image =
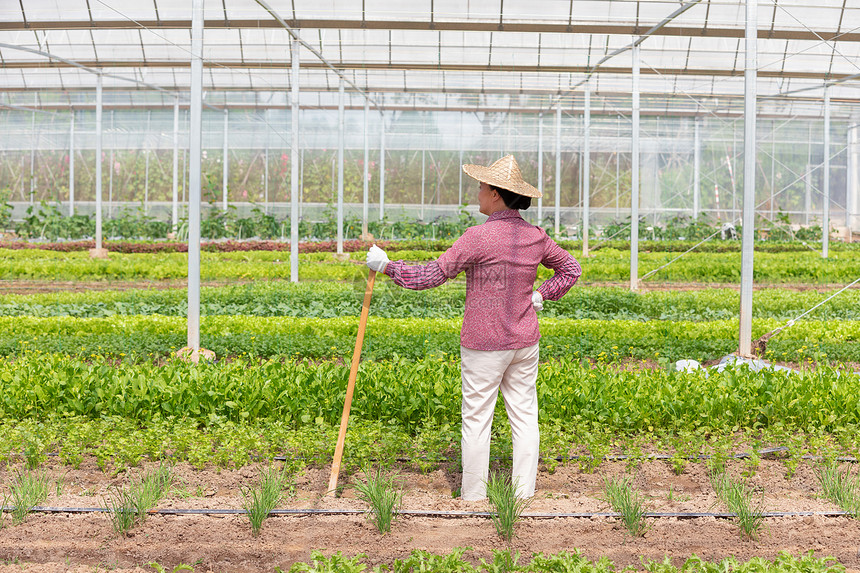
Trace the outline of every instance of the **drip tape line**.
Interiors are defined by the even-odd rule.
[[[362,515],[368,513],[368,510],[348,509],[326,509],[305,508],[301,509],[274,509],[268,513],[273,516],[332,515]],[[492,513],[483,511],[444,511],[422,510],[397,510],[395,514],[404,516],[449,518],[492,517]],[[149,515],[243,515],[249,513],[244,509],[152,509],[145,512]],[[736,513],[714,512],[646,512],[644,518],[670,518],[685,519],[706,518],[729,519],[737,517]],[[522,518],[539,519],[570,518],[614,518],[623,516],[616,512],[576,512],[572,513],[523,513]],[[761,515],[766,518],[805,517],[811,516],[826,517],[842,517],[852,515],[845,511],[807,511],[777,512],[765,512]],[[39,513],[68,513],[75,514],[98,513],[109,513],[108,509],[100,507],[58,507],[36,506],[29,511]],[[0,507],[0,511],[11,512],[15,507]]]

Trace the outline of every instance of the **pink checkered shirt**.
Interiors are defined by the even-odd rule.
[[[524,221],[517,210],[506,210],[492,214],[485,223],[470,228],[437,260],[425,265],[407,265],[401,260],[390,262],[384,271],[397,285],[414,290],[421,290],[438,286],[466,271],[466,288],[465,311],[461,334],[461,346],[476,350],[506,350],[524,348],[536,344],[540,337],[537,315],[532,306],[531,297],[539,263],[554,270],[555,274],[537,289],[546,300],[558,300],[574,285],[581,273],[581,268],[574,257],[557,245],[543,230]]]

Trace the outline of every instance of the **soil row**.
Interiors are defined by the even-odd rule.
[[[396,520],[390,534],[382,535],[361,515],[272,516],[265,523],[259,537],[253,537],[245,515],[152,515],[126,537],[115,534],[106,513],[84,514],[31,514],[23,524],[11,526],[9,518],[0,533],[0,559],[40,565],[39,572],[57,566],[109,565],[128,571],[153,561],[171,567],[180,563],[197,564],[196,571],[274,571],[277,566],[287,570],[293,562],[310,560],[311,550],[342,551],[344,555],[366,554],[368,564],[390,563],[417,548],[442,555],[458,547],[471,547],[470,559],[489,558],[493,550],[506,548],[487,517],[442,518],[403,515]],[[648,520],[649,528],[643,537],[631,537],[617,519],[611,517],[522,519],[511,547],[527,556],[536,552],[551,553],[578,548],[590,559],[608,556],[619,569],[629,565],[641,567],[640,558],[661,561],[667,554],[678,566],[693,554],[713,562],[731,556],[744,560],[757,556],[773,559],[782,550],[796,555],[813,549],[818,556],[833,556],[848,568],[860,568],[860,527],[848,517],[806,517],[768,518],[757,540],[744,539],[733,520],[709,517],[690,519],[664,518]],[[540,472],[536,495],[527,513],[570,513],[607,511],[607,504],[601,500],[605,477],[630,476],[633,487],[645,494],[650,512],[725,512],[713,491],[704,464],[692,464],[679,476],[664,462],[646,462],[632,468],[614,461],[600,466],[598,473],[584,473],[575,465],[562,466],[553,473]],[[786,479],[784,464],[765,459],[754,467],[739,461],[730,462],[728,472],[752,485],[765,511],[839,511],[837,507],[821,498],[814,468],[803,463],[791,479]],[[173,487],[157,508],[228,509],[242,507],[241,488],[253,486],[261,468],[249,466],[236,470],[195,470],[181,463],[173,468]],[[79,470],[54,465],[46,470],[59,491],[54,491],[44,505],[66,507],[99,507],[116,487],[123,487],[141,468],[113,477],[100,471],[88,460]],[[487,502],[466,502],[452,497],[461,476],[451,468],[427,474],[400,472],[404,510],[487,511]],[[346,486],[339,497],[325,497],[329,468],[315,468],[296,476],[290,493],[278,508],[366,509],[349,484],[362,475],[341,478]],[[20,468],[10,467],[0,471],[4,491]]]

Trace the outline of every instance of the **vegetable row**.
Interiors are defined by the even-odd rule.
[[[239,360],[191,365],[176,360],[161,364],[115,364],[102,360],[83,360],[57,355],[38,354],[0,361],[0,420],[88,418],[95,419],[114,417],[141,422],[162,419],[185,419],[204,427],[229,421],[244,424],[272,420],[291,428],[338,424],[350,368],[340,361],[257,361]],[[559,359],[541,364],[537,383],[541,422],[581,431],[599,431],[624,435],[639,432],[725,432],[775,427],[807,432],[856,432],[860,427],[860,377],[831,367],[796,373],[769,371],[754,373],[743,367],[710,372],[683,373],[664,370],[629,371],[604,365],[590,366],[575,360]],[[456,426],[460,416],[460,370],[456,360],[396,360],[362,363],[350,413],[356,420],[375,421],[412,433],[424,426]],[[501,419],[505,408],[499,402],[496,415]]]
[[[109,260],[90,259],[87,253],[0,249],[0,279],[89,280],[151,280],[180,279],[187,276],[187,253],[131,254],[112,254]],[[860,265],[860,251],[835,252],[829,259],[822,259],[818,252],[808,251],[791,253],[758,253],[755,259],[756,281],[770,283],[847,283],[856,279]],[[270,251],[201,253],[201,277],[206,280],[290,279],[289,257],[284,252]],[[670,264],[648,279],[656,281],[739,282],[741,258],[739,253],[702,253],[694,252]],[[358,280],[367,273],[362,263],[364,254],[360,252],[349,255],[355,260],[339,262],[332,253],[311,253],[300,255],[299,277],[303,280]],[[594,256],[580,261],[583,268],[583,280],[590,282],[629,280],[629,252],[606,248],[596,252]],[[643,275],[668,263],[675,257],[671,252],[640,253],[640,268]],[[440,253],[427,251],[401,251],[395,256],[411,262],[436,259]],[[538,280],[544,280],[552,275],[552,271],[541,266],[538,270]]]
[[[739,307],[739,292],[729,289],[711,289],[692,291],[633,292],[617,287],[576,286],[558,301],[546,301],[541,316],[546,317],[610,320],[668,320],[706,321],[735,318]],[[275,316],[326,318],[359,315],[366,284],[363,280],[342,283],[327,281],[296,283],[267,281],[220,287],[201,288],[201,312],[203,316],[226,315]],[[187,289],[134,289],[126,291],[70,291],[45,294],[0,296],[0,316],[72,316],[84,318],[120,315],[146,315],[185,316],[187,312]],[[374,289],[370,312],[373,316],[391,318],[419,317],[430,318],[451,318],[462,316],[465,298],[465,283],[458,279],[435,289],[415,291],[400,288],[389,281],[379,281]],[[756,318],[792,319],[827,299],[834,292],[809,290],[797,292],[778,289],[764,289],[753,294],[753,313]],[[807,318],[860,320],[860,288],[846,291],[813,311]]]
[[[630,358],[672,361],[680,359],[713,360],[737,350],[738,320],[717,320],[708,322],[550,319],[541,319],[541,354],[543,358],[572,357],[606,361]],[[0,317],[0,355],[16,355],[32,351],[145,358],[150,355],[163,356],[185,346],[187,327],[185,318],[154,315],[82,319],[71,317]],[[346,358],[353,352],[358,321],[355,317],[330,319],[233,316],[210,316],[201,318],[201,345],[222,358],[243,355],[266,357],[290,355],[311,358]],[[370,317],[363,347],[363,359],[386,360],[392,357],[415,359],[431,356],[458,356],[461,319],[389,319]],[[800,321],[768,342],[768,357],[783,361],[798,362],[808,358],[820,362],[860,362],[860,321],[810,321]],[[784,324],[772,319],[755,319],[753,323],[753,338],[758,337]]]

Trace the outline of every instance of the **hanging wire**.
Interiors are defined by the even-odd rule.
[[[856,61],[842,54],[836,47],[834,40],[838,38],[833,38],[833,40],[826,40],[808,26],[801,20],[797,18],[784,6],[779,4],[778,0],[771,0],[774,7],[782,11],[798,24],[818,38],[820,42],[832,48],[833,52],[838,55],[860,71],[860,65],[857,64]],[[852,31],[860,29],[860,27],[856,27],[851,30]]]
[[[691,252],[720,233],[722,231],[717,231],[690,249],[679,255],[667,263],[658,268],[651,271],[639,279],[640,282],[651,276],[657,272],[667,267],[687,254]],[[754,211],[769,201],[786,191],[796,183],[804,178],[807,174],[799,176],[780,162],[779,163],[791,171],[797,178],[793,181],[785,186],[771,197],[762,201],[754,207]],[[642,63],[655,72],[658,76],[665,77],[665,76],[642,59]],[[824,163],[818,164],[808,172],[810,173],[820,168]],[[627,225],[612,235],[614,236],[631,225],[632,223]],[[740,221],[742,217],[737,217],[731,222],[734,224]],[[773,223],[774,221],[765,216],[760,214],[760,216]],[[812,250],[816,250],[804,242],[803,244]],[[832,155],[834,157],[843,151],[845,148],[837,153]],[[692,96],[686,95],[698,103]],[[713,173],[717,170],[715,169],[710,172]],[[777,159],[772,156],[773,161]],[[739,153],[734,156],[737,157]]]
[[[766,349],[766,345],[769,339],[794,325],[799,320],[827,302],[853,286],[860,283],[860,278],[857,279],[804,312],[793,319],[787,321],[784,325],[773,330],[760,337],[753,343],[753,347],[758,350],[761,355]]]

